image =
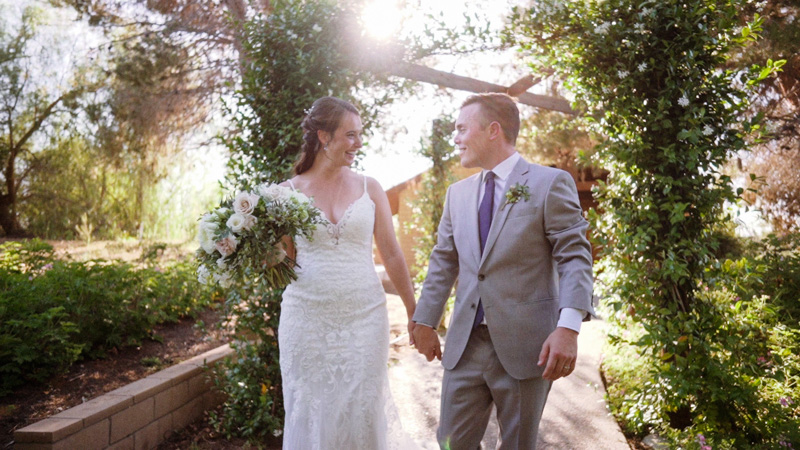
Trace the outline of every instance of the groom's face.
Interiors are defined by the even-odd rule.
[[[484,168],[488,150],[489,136],[489,127],[482,124],[484,121],[479,104],[473,103],[462,108],[454,128],[456,128],[454,141],[460,152],[461,165],[466,168],[480,167]]]

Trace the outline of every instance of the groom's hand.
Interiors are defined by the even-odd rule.
[[[435,330],[428,326],[421,324],[417,324],[413,329],[413,338],[418,351],[426,357],[429,362],[436,358],[440,360],[442,356],[439,337]]]
[[[577,342],[578,334],[576,331],[562,327],[557,327],[548,337],[543,345],[539,358],[538,365],[541,366],[547,364],[543,373],[543,378],[554,381],[561,377],[566,377],[574,371],[577,357]]]

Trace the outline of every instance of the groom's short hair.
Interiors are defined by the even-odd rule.
[[[519,110],[514,99],[509,95],[502,93],[483,93],[469,96],[462,104],[461,108],[474,104],[480,104],[481,115],[484,120],[482,124],[484,127],[495,121],[499,123],[503,131],[504,136],[509,143],[515,144],[519,132],[520,124]]]

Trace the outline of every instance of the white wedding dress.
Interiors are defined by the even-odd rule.
[[[318,226],[311,241],[301,236],[296,238],[297,260],[297,279],[287,287],[283,295],[278,333],[286,417],[282,448],[291,450],[368,449],[407,449],[416,447],[403,431],[389,390],[387,370],[389,342],[389,329],[385,293],[374,269],[372,246],[375,206],[367,193],[365,179],[364,194],[351,204],[336,225],[323,217],[324,223]]]

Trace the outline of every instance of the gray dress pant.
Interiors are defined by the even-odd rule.
[[[441,414],[437,437],[441,449],[460,450],[474,450],[479,448],[490,418],[492,403],[496,404],[500,433],[499,449],[535,449],[540,419],[552,382],[540,377],[522,380],[511,377],[503,368],[494,349],[487,327],[482,325],[473,330],[461,359],[454,369],[444,371],[441,399]]]

